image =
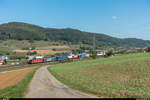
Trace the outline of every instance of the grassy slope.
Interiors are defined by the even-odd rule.
[[[138,53],[139,54],[135,54],[119,55],[114,57],[108,58],[99,58],[95,60],[87,60],[79,62],[68,63],[59,65],[55,65],[51,67],[48,68],[51,73],[59,80],[66,84],[70,87],[74,89],[77,89],[86,92],[92,93],[102,97],[149,97],[150,91],[150,63],[150,54]]]
[[[37,47],[35,48],[40,47],[50,46],[61,45],[59,46],[65,45],[58,42],[44,41],[40,40],[42,41],[35,41],[32,43],[28,42],[30,41],[24,40],[21,41],[17,40],[8,40],[4,41],[0,40],[0,56],[4,55],[8,55],[9,53],[9,57],[11,54],[11,56],[14,55],[18,55],[22,56],[20,55],[24,56],[27,54],[25,53],[14,53],[15,50],[21,50],[26,47],[28,48],[31,47]]]
[[[34,41],[34,43],[30,44],[32,43],[30,43],[26,40],[19,41],[17,40],[9,40],[5,41],[0,41],[0,47],[1,47],[5,48],[3,49],[8,48],[12,50],[21,49],[24,47],[29,47],[33,46],[38,47],[44,46],[48,46],[52,45],[52,42],[46,41]]]
[[[30,82],[32,78],[38,67],[34,68],[32,72],[31,72],[21,81],[17,84],[12,86],[10,86],[4,89],[0,90],[0,98],[19,98],[23,97],[24,93],[26,90],[28,86],[28,85]]]

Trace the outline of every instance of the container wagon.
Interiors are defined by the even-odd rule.
[[[79,54],[78,57],[79,59],[87,57],[86,56],[86,54]]]
[[[53,58],[46,58],[45,57],[44,62],[52,62],[56,61],[56,57],[51,57]]]
[[[60,57],[56,57],[57,62],[58,61],[62,60],[66,60],[67,58],[67,56],[58,56]]]

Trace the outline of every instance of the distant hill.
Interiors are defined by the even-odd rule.
[[[150,41],[149,40],[145,40],[133,38],[127,38],[123,39],[117,38],[103,34],[97,33],[84,32],[79,30],[69,28],[61,29],[49,28],[45,28],[38,26],[30,24],[19,22],[12,22],[10,23],[0,24],[0,40],[6,40],[10,39],[19,40],[37,40],[54,41],[63,41],[67,43],[77,44],[81,43],[91,45],[93,44],[93,34],[95,34],[96,38],[96,46],[101,47],[146,47],[150,45]]]

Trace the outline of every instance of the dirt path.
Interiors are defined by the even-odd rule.
[[[75,90],[73,90],[69,88],[65,85],[56,80],[48,71],[47,68],[49,66],[44,66],[46,67],[40,67],[42,68],[38,69],[33,78],[29,86],[29,88],[27,92],[25,94],[25,98],[97,98],[96,96],[85,94]]]

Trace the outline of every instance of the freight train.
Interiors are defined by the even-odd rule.
[[[61,56],[55,57],[45,58],[41,56],[36,57],[34,58],[35,57],[30,58],[28,63],[31,64],[41,63],[52,62],[61,61],[70,60],[77,59],[88,58],[92,55],[84,53],[76,55],[72,54],[72,52],[68,51],[68,55],[66,56]],[[101,55],[97,53],[97,56]]]
[[[62,56],[54,57],[46,58],[40,57],[42,58],[38,57],[37,57],[30,59],[28,63],[30,64],[43,63],[49,62],[62,61],[74,59],[80,59],[88,57],[85,55],[88,55],[84,53],[82,54],[74,55],[70,54],[66,56]]]

